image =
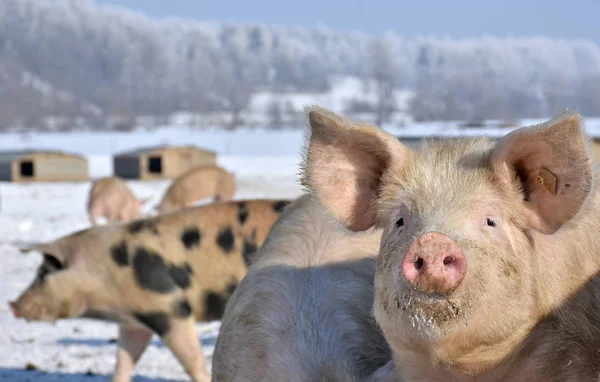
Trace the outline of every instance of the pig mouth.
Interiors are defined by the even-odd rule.
[[[46,310],[38,306],[33,306],[29,305],[25,306],[19,304],[15,302],[9,302],[9,306],[14,318],[19,319],[23,319],[27,322],[44,322],[53,323],[57,320],[51,316]]]
[[[468,326],[467,311],[472,306],[470,297],[464,298],[452,298],[436,294],[424,293],[415,291],[411,291],[403,294],[397,295],[394,302],[394,306],[401,315],[405,317],[412,328],[421,329],[440,329],[457,323],[461,321]]]

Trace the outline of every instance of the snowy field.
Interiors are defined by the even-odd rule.
[[[0,181],[0,257],[2,261],[0,297],[0,380],[8,382],[38,381],[52,382],[109,381],[115,362],[117,325],[89,320],[60,321],[56,324],[30,323],[14,319],[10,313],[7,301],[14,299],[29,285],[42,258],[37,253],[21,254],[17,249],[30,243],[52,240],[58,237],[89,226],[85,208],[90,183],[49,183],[15,184]],[[0,150],[32,148],[64,150],[85,155],[89,159],[90,175],[94,178],[112,174],[111,154],[143,146],[166,144],[192,144],[215,150],[219,155],[217,163],[235,173],[238,183],[236,199],[257,198],[291,198],[302,194],[298,181],[298,169],[304,138],[302,130],[269,131],[265,130],[243,130],[232,132],[212,130],[191,130],[181,127],[166,127],[152,131],[140,130],[133,133],[55,133],[28,135],[10,134],[0,135]],[[187,381],[188,377],[172,354],[156,337],[142,357],[135,371],[137,382]],[[402,129],[387,129],[398,136],[482,134],[481,130],[459,128],[455,123],[411,124]],[[152,199],[145,207],[146,214],[158,202],[169,183],[165,181],[142,182],[130,180],[129,185],[137,196]],[[219,326],[219,322],[196,325],[209,368]],[[586,124],[589,132],[598,136],[600,120],[588,120]],[[490,135],[501,136],[513,128],[497,128],[484,131]],[[538,121],[521,121],[522,125]]]
[[[1,183],[2,209],[0,213],[0,224],[3,228],[0,243],[0,256],[3,266],[0,277],[2,284],[0,291],[0,381],[11,382],[38,381],[42,382],[59,381],[72,382],[109,380],[115,361],[117,325],[89,320],[60,321],[55,325],[40,323],[28,323],[12,318],[7,301],[16,298],[30,283],[42,258],[36,253],[22,254],[17,250],[22,244],[47,240],[89,226],[84,208],[90,183],[68,184],[41,184],[21,185]],[[189,380],[182,368],[169,350],[163,346],[159,339],[155,338],[144,354],[136,370],[136,381],[184,381]],[[301,190],[292,171],[290,175],[265,177],[239,175],[239,190],[235,198],[256,198],[260,197],[289,198],[299,195]],[[209,368],[219,326],[218,322],[197,325]],[[160,197],[168,182],[129,182],[136,195]],[[36,367],[37,371],[29,371],[28,368]]]
[[[30,283],[42,257],[35,253],[25,255],[18,252],[18,248],[26,243],[50,240],[89,225],[85,211],[89,183],[66,184],[39,184],[21,185],[1,183],[2,208],[0,212],[0,224],[3,228],[0,238],[0,257],[4,265],[1,272],[2,287],[0,291],[0,380],[8,382],[39,381],[105,381],[111,375],[115,360],[117,325],[89,320],[60,321],[55,325],[41,323],[28,323],[14,319],[10,313],[7,301],[16,298]],[[248,175],[237,173],[239,188],[235,199],[264,197],[289,198],[299,195],[301,191],[293,170],[289,174],[272,176]],[[137,378],[133,381],[186,381],[188,377],[169,350],[164,347],[157,337],[144,354],[136,370]],[[209,366],[220,323],[198,324],[198,330]],[[133,192],[142,197],[153,196],[159,199],[169,182],[129,182]],[[29,371],[28,368],[36,367],[37,371]]]
[[[27,323],[23,320],[13,319],[6,301],[14,299],[29,285],[41,260],[38,253],[22,254],[17,250],[28,243],[52,240],[57,237],[89,226],[85,208],[90,183],[50,183],[16,184],[0,182],[0,224],[3,228],[0,234],[0,257],[2,261],[0,297],[0,381],[21,382],[27,381],[54,382],[105,381],[110,380],[115,361],[118,327],[114,324],[90,320],[61,321],[54,325],[43,323]],[[258,198],[292,198],[301,194],[301,189],[297,181],[299,151],[280,150],[286,142],[267,141],[259,134],[250,134],[244,138],[246,145],[254,146],[254,152],[244,151],[232,146],[238,156],[219,156],[219,163],[235,173],[239,185],[235,199]],[[103,144],[115,139],[119,150],[142,144],[154,145],[162,143],[156,134],[141,134],[136,135],[104,138],[66,135],[34,136],[33,141],[23,140],[17,136],[0,136],[0,148],[5,149],[31,146],[75,151],[87,155],[90,160],[90,174],[94,177],[112,174],[111,147]],[[155,337],[136,368],[134,382],[185,381],[190,380],[170,351]],[[169,181],[129,181],[129,185],[138,197],[152,197],[145,209],[146,214],[156,204],[168,186]],[[220,322],[197,324],[198,332],[209,368]],[[192,143],[213,147],[220,153],[227,147],[227,140],[214,140]],[[173,134],[173,143],[178,143],[178,134]],[[266,152],[271,155],[255,155]]]

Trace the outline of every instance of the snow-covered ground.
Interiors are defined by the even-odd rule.
[[[11,316],[7,302],[17,297],[30,283],[42,258],[37,253],[21,254],[17,249],[27,243],[49,240],[88,226],[85,208],[90,183],[60,184],[33,184],[25,185],[2,183],[0,187],[2,206],[0,212],[0,259],[3,265],[0,275],[1,284],[0,293],[0,380],[7,382],[39,381],[43,382],[56,381],[74,382],[85,381],[105,381],[111,375],[115,360],[117,325],[89,320],[60,321],[55,325],[40,323],[26,323]],[[246,175],[241,171],[236,171],[239,188],[235,199],[266,197],[281,198],[295,197],[301,193],[295,174],[295,167],[283,158],[282,166],[268,160],[263,162],[263,175],[257,174]],[[137,378],[133,381],[184,381],[189,380],[179,363],[156,337],[144,354],[136,370]],[[198,324],[198,331],[209,366],[220,322]],[[133,192],[142,197],[152,196],[155,203],[160,197],[169,182],[135,182],[129,182]],[[238,158],[223,158],[230,168],[243,168],[243,162]],[[268,166],[278,175],[268,176]],[[34,366],[38,371],[25,370]],[[256,163],[249,161],[251,166],[258,167]],[[99,377],[89,377],[90,373]]]
[[[0,182],[0,258],[3,265],[0,274],[0,381],[20,382],[29,381],[51,382],[108,381],[115,364],[117,325],[90,320],[59,321],[56,325],[40,323],[27,323],[12,317],[7,302],[17,297],[30,283],[42,258],[36,253],[22,254],[17,250],[28,243],[46,241],[89,226],[85,209],[90,183],[43,183],[19,184]],[[90,162],[90,174],[95,177],[112,174],[111,153],[143,145],[161,144],[162,137],[173,143],[193,143],[214,149],[219,153],[230,152],[235,156],[219,156],[218,162],[235,173],[238,185],[236,199],[271,197],[276,198],[291,198],[301,194],[301,188],[297,181],[297,176],[302,133],[292,132],[296,139],[290,144],[290,136],[285,134],[278,135],[256,132],[243,132],[232,134],[209,133],[191,136],[179,131],[166,129],[158,132],[115,135],[105,134],[64,134],[34,135],[26,139],[17,135],[0,135],[0,150],[34,147],[72,151],[86,155]],[[178,381],[189,380],[179,363],[156,337],[144,354],[135,371],[137,382]],[[127,182],[137,196],[152,198],[144,210],[149,214],[169,185],[169,181],[131,181]],[[220,322],[198,324],[198,333],[209,366]]]
[[[56,325],[29,323],[14,319],[10,313],[7,301],[14,299],[31,281],[42,258],[34,253],[25,255],[18,252],[19,247],[30,243],[50,240],[88,226],[85,206],[90,183],[48,183],[14,184],[0,181],[0,259],[3,265],[0,273],[0,380],[8,382],[35,381],[54,382],[106,381],[111,374],[115,361],[117,325],[89,320],[73,320],[60,322]],[[141,130],[131,133],[56,133],[21,135],[17,134],[0,134],[0,150],[31,148],[61,150],[82,154],[89,158],[90,174],[93,178],[112,174],[111,154],[143,146],[162,144],[192,144],[215,150],[218,154],[218,163],[234,173],[238,181],[237,199],[266,197],[289,198],[302,194],[298,181],[298,166],[304,142],[304,133],[300,130],[273,131],[258,129],[243,129],[232,132],[214,130],[188,129],[180,126],[162,128],[150,131]],[[167,348],[156,338],[144,354],[136,370],[136,382],[177,381],[189,380],[181,367]],[[405,136],[436,135],[486,134],[500,136],[515,128],[468,129],[460,128],[458,123],[410,124],[403,128],[385,127],[392,133]],[[149,214],[168,186],[168,181],[129,181],[129,185],[137,196],[151,198],[145,209]],[[220,322],[198,324],[198,331],[209,366]],[[600,135],[600,120],[587,120],[586,125],[589,132],[596,136]],[[520,125],[538,122],[521,120]]]

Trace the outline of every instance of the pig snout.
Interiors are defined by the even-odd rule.
[[[17,318],[21,318],[21,314],[19,312],[16,302],[14,302],[10,301],[9,304],[11,310],[14,317]]]
[[[437,232],[429,232],[419,237],[412,242],[406,253],[402,262],[402,273],[404,277],[416,290],[427,293],[435,293],[445,295],[451,294],[461,283],[466,273],[467,267],[467,261],[457,243],[445,234]]]

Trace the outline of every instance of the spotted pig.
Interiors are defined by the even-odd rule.
[[[195,322],[221,319],[226,302],[246,273],[254,252],[260,247],[272,225],[290,201],[284,200],[246,200],[215,203],[119,225],[98,226],[66,236],[55,241],[34,246],[23,251],[37,250],[43,254],[43,261],[32,284],[15,302],[9,302],[14,315],[30,321],[54,321],[60,319],[83,317],[114,321],[120,324],[118,356],[113,381],[129,381],[133,367],[147,346],[153,333],[157,334],[178,359],[195,382],[209,380],[195,329]]]
[[[192,205],[196,202],[212,197],[215,201],[227,201],[232,199],[235,193],[236,185],[234,175],[219,167],[214,165],[203,165],[191,169],[178,176],[167,190],[164,195],[161,201],[155,208],[159,213],[166,213]]]
[[[124,222],[135,220],[141,218],[140,209],[149,199],[137,199],[124,180],[118,177],[105,177],[97,180],[93,183],[89,193],[88,202],[88,213],[90,221],[93,225],[97,225],[99,217],[106,217],[109,223]]]
[[[543,381],[548,382],[599,381],[600,371],[600,168],[593,162],[579,113],[568,111],[544,123],[515,130],[496,142],[484,137],[443,141],[427,141],[412,151],[390,134],[374,126],[347,120],[320,108],[309,111],[311,134],[304,178],[312,193],[335,219],[354,232],[369,230],[375,226],[383,230],[375,277],[374,315],[393,351],[393,361],[388,367],[390,380],[410,381],[489,382]]]

